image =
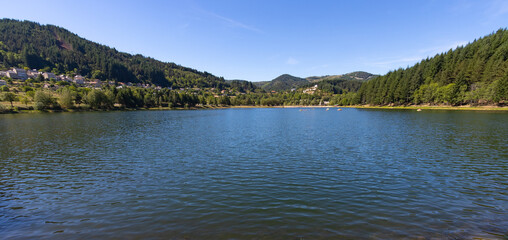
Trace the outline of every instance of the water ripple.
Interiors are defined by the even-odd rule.
[[[0,235],[9,239],[125,238],[184,239],[387,239],[442,238],[459,239],[477,238],[501,239],[508,234],[508,131],[505,113],[429,111],[425,112],[346,109],[342,112],[317,110],[301,112],[296,109],[231,109],[199,111],[152,111],[96,113],[0,115],[0,160]]]

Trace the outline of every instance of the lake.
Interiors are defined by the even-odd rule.
[[[477,237],[503,239],[508,235],[508,113],[467,111],[342,109],[290,109],[268,108],[264,109],[232,109],[210,110],[98,112],[0,115],[0,238],[13,239],[97,239],[334,239],[467,238]]]

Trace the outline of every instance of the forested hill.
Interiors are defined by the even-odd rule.
[[[450,104],[454,105],[471,104],[499,103],[508,100],[508,29],[501,29],[496,32],[468,44],[438,55],[432,58],[428,58],[407,69],[400,69],[390,72],[383,76],[378,77],[363,84],[351,104],[367,104],[380,105],[395,104],[399,105],[412,104]]]
[[[277,91],[289,90],[293,88],[297,88],[302,86],[308,83],[307,79],[296,77],[288,74],[284,74],[270,81],[266,82],[262,82],[254,83],[259,87],[260,87],[265,90],[272,91],[272,90]]]
[[[71,72],[91,78],[96,78],[102,80],[113,80],[125,82],[134,82],[150,83],[162,86],[185,87],[216,87],[221,88],[225,83],[224,79],[212,75],[206,72],[202,72],[175,64],[163,62],[147,57],[120,52],[115,49],[85,39],[62,28],[51,25],[42,25],[28,21],[20,21],[8,19],[0,19],[0,68],[21,67],[28,67],[32,69],[43,69],[59,74],[63,74]]]
[[[317,82],[329,80],[351,80],[366,81],[374,78],[380,75],[377,75],[366,72],[360,71],[356,71],[358,72],[353,72],[341,75],[322,76],[318,77],[317,76],[309,77],[305,78],[310,82]]]
[[[314,77],[301,78],[293,76],[288,74],[284,74],[270,81],[260,82],[253,83],[265,90],[270,91],[285,91],[296,88],[307,87],[319,83],[321,83],[317,85],[322,86],[326,86],[338,89],[342,89],[344,81],[354,81],[351,85],[359,86],[360,81],[365,81],[376,78],[375,77],[379,76],[365,72],[359,71],[341,75],[313,76]],[[333,92],[343,92],[334,90]],[[345,83],[348,85],[351,83]],[[357,89],[354,86],[353,89]],[[310,85],[309,83],[314,83]]]

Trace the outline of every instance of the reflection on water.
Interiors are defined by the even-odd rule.
[[[112,112],[104,113],[36,114],[0,115],[0,235],[9,238],[139,238],[242,239],[263,238],[270,239],[371,238],[375,239],[408,238],[465,238],[478,237],[502,239],[508,232],[508,114],[480,112],[370,110],[346,109],[339,111],[284,109],[229,109],[225,110]]]

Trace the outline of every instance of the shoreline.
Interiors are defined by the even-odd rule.
[[[297,108],[345,108],[368,109],[398,110],[439,110],[470,111],[508,111],[508,106],[496,106],[492,105],[480,106],[471,106],[467,105],[461,106],[443,106],[421,105],[399,106],[379,106],[363,105],[341,106],[308,106],[300,105],[278,106],[261,106],[240,105],[236,106],[203,106],[187,108],[181,107],[172,108],[166,107],[140,108],[135,109],[133,108],[98,109],[76,108],[75,109],[55,110],[51,109],[42,111],[36,110],[20,109],[17,111],[8,110],[4,112],[0,112],[0,114],[12,114],[35,113],[62,113],[85,112],[102,112],[125,111],[140,111],[144,110],[153,111],[182,110],[198,110],[231,109],[242,109],[265,108],[288,108],[292,109]]]
[[[438,106],[422,105],[400,106],[380,106],[362,105],[340,106],[310,106],[294,105],[289,106],[240,106],[218,107],[221,108],[346,108],[369,109],[377,109],[400,110],[419,110],[417,109],[426,110],[459,110],[482,111],[508,111],[508,106],[502,106],[504,107],[490,105],[482,106],[470,106],[466,105],[462,106]]]
[[[359,105],[355,105],[353,106],[342,106],[340,107],[347,108],[370,109],[386,109],[401,110],[399,109],[406,110],[419,110],[417,109],[426,110],[452,110],[483,111],[508,111],[508,106],[496,106],[492,105],[478,106],[462,105],[464,106],[457,106],[435,105],[437,106],[429,105],[420,105],[398,106],[381,106]]]

